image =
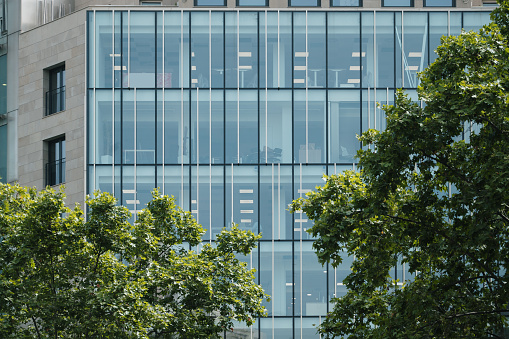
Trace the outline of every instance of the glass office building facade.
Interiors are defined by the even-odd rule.
[[[192,213],[207,231],[203,241],[213,242],[221,228],[235,222],[242,228],[263,234],[258,247],[246,261],[257,270],[257,278],[272,299],[265,304],[269,315],[241,333],[253,338],[318,338],[315,327],[331,307],[328,299],[346,293],[341,281],[349,272],[349,259],[338,269],[319,265],[312,249],[312,238],[305,231],[313,224],[304,213],[289,214],[287,204],[323,183],[322,175],[355,168],[355,153],[361,146],[355,135],[370,128],[384,129],[384,115],[378,104],[392,104],[396,88],[406,88],[413,98],[419,82],[417,74],[435,59],[434,51],[442,35],[455,35],[489,22],[489,12],[386,10],[373,11],[307,10],[179,10],[145,10],[88,11],[87,24],[87,191],[98,189],[111,192],[136,215],[151,198],[151,190],[158,186],[164,194],[174,195],[179,205]],[[405,278],[405,267],[397,267],[393,273],[400,279]]]

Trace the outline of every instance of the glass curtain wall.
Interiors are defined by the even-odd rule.
[[[313,238],[306,232],[313,224],[304,213],[289,214],[287,205],[324,182],[322,176],[356,168],[355,154],[362,147],[355,136],[370,128],[385,129],[385,116],[379,104],[393,104],[395,89],[403,87],[414,93],[419,84],[418,73],[435,60],[434,51],[442,35],[461,33],[461,28],[476,29],[489,20],[489,12],[431,11],[305,11],[297,9],[285,11],[224,11],[146,10],[88,11],[87,185],[89,193],[97,189],[112,192],[135,216],[151,198],[150,191],[157,186],[162,193],[173,195],[180,206],[190,211],[206,230],[204,241],[213,243],[221,229],[237,222],[242,229],[263,233],[258,248],[246,261],[258,270],[257,279],[272,297],[266,304],[268,315],[249,328],[238,328],[235,335],[245,338],[318,338],[315,327],[332,307],[328,299],[346,293],[342,280],[349,274],[350,257],[337,269],[319,265],[312,249]],[[406,268],[396,267],[394,273],[401,277]]]

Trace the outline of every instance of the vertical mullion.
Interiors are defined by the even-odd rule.
[[[165,160],[166,162],[165,155],[165,89],[166,85],[165,66],[165,58],[164,60],[165,52],[165,12],[163,9],[162,14],[162,174],[161,172],[162,178],[162,190],[165,195]],[[184,148],[182,144],[180,148]]]
[[[306,9],[305,14],[305,70],[305,134],[306,156],[306,164],[310,163],[309,162],[309,133],[308,128],[309,130],[308,121],[308,83],[308,60],[309,56],[308,41],[308,12]],[[302,223],[301,226],[302,228]]]

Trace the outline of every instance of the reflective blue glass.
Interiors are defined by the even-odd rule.
[[[329,134],[329,162],[334,163],[353,163],[355,154],[359,148],[360,144],[356,136],[361,134],[360,127],[360,92],[351,90],[342,90],[338,91],[329,91],[328,98],[329,103],[328,108],[328,116],[329,124],[328,128]]]
[[[288,204],[292,202],[292,167],[276,164],[271,165],[264,165],[260,166],[260,231],[264,240],[269,239],[283,240],[292,238],[292,216],[287,209]]]
[[[339,7],[358,7],[362,6],[362,0],[332,0],[331,2],[331,6],[334,7],[338,6]]]
[[[382,6],[385,7],[413,7],[413,0],[382,0]]]
[[[454,7],[455,5],[455,0],[424,0],[424,6],[427,7]]]
[[[238,224],[241,229],[251,231],[255,233],[259,233],[258,216],[258,166],[238,166],[232,165],[226,166],[225,177],[225,214],[226,225],[230,225],[234,223]]]
[[[226,4],[225,0],[195,0],[195,6],[226,6]]]
[[[155,16],[155,12],[130,12],[129,51],[128,71],[129,77],[129,86],[132,88],[151,88],[155,87],[156,74],[155,59],[156,53]]]
[[[331,12],[327,16],[328,32],[327,36],[328,52],[328,88],[358,88],[360,85],[361,71],[361,63],[360,50],[361,46],[360,39],[360,13],[353,13]]]
[[[95,40],[96,38],[95,47],[95,55],[93,56],[95,63],[95,87],[104,88],[111,88],[113,76],[112,75],[114,67],[114,60],[118,62],[117,58],[114,56],[113,41],[113,17],[111,12],[95,12]]]
[[[434,52],[441,42],[440,41],[442,36],[448,36],[448,13],[444,12],[432,12],[428,14],[429,16],[429,48],[431,52],[429,54],[430,58],[429,63],[433,63],[437,56]]]
[[[268,6],[268,4],[267,0],[237,0],[237,6],[255,7],[259,7]]]
[[[320,0],[289,0],[289,6],[298,7],[316,7],[320,6]]]
[[[265,91],[261,90],[260,95],[260,163],[292,163],[292,129],[287,127],[292,125],[292,94],[290,90],[271,90]]]
[[[165,68],[164,83],[166,88],[177,88],[181,87],[188,88],[190,80],[189,77],[189,71],[190,67],[189,62],[190,57],[189,44],[189,12],[171,12],[165,12],[164,23],[165,23],[164,32],[164,42],[165,46],[164,59],[164,70]]]
[[[403,56],[404,66],[403,68],[404,72],[404,88],[417,88],[420,82],[417,73],[422,71],[428,66],[428,17],[426,12],[409,12],[404,14],[403,18],[404,28],[403,44],[404,48]]]
[[[0,182],[6,182],[7,178],[7,125],[4,125],[0,126]]]

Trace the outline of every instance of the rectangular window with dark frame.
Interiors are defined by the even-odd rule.
[[[289,0],[289,6],[292,7],[319,7],[321,6],[320,1],[321,0]]]
[[[49,115],[65,110],[65,64],[52,69],[48,70],[48,90],[46,93],[46,107],[45,116]]]
[[[331,0],[332,1],[330,3],[331,7],[362,7],[362,0]]]
[[[226,0],[195,0],[195,6],[209,6],[213,7],[218,6],[226,6]]]
[[[414,1],[412,0],[382,0],[382,7],[414,7]]]
[[[424,0],[424,7],[456,7],[455,0]]]
[[[66,161],[65,154],[65,137],[63,136],[56,139],[51,140],[47,141],[47,162],[45,166],[45,170],[46,186],[51,186],[60,184],[65,182],[65,165]]]
[[[267,7],[268,5],[268,0],[237,0],[237,6],[240,7]]]

